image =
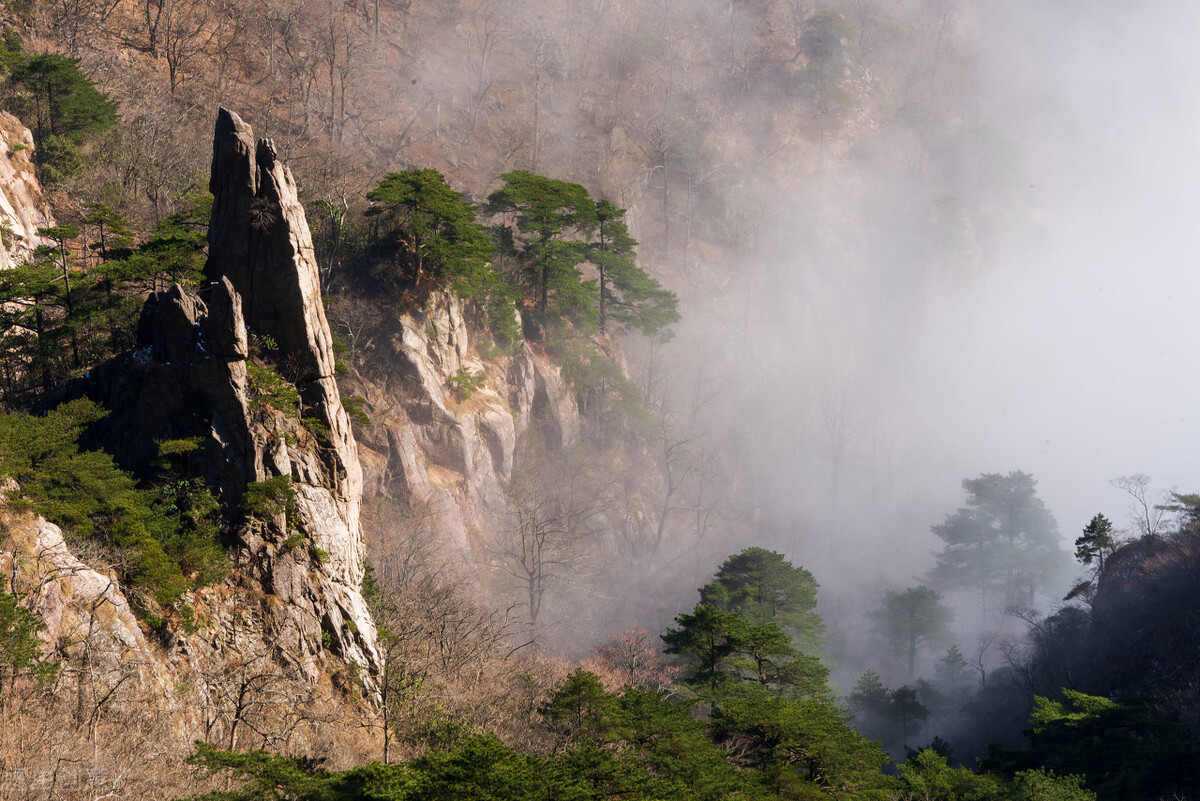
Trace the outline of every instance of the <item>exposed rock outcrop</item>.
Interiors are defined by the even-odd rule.
[[[321,298],[319,275],[309,230],[291,171],[277,159],[273,143],[267,138],[254,143],[252,129],[234,113],[221,108],[216,124],[210,189],[215,199],[208,235],[209,253],[206,274],[213,283],[227,277],[242,299],[245,321],[250,331],[271,338],[281,354],[288,377],[296,382],[307,408],[327,429],[328,446],[321,453],[340,517],[349,531],[357,531],[361,490],[361,472],[349,420],[341,404],[336,381],[332,338]],[[361,581],[362,555],[347,562],[348,580]]]
[[[155,657],[115,579],[85,565],[70,551],[58,527],[26,511],[17,511],[0,502],[0,591],[15,592],[45,625],[42,635],[48,650],[53,650],[62,658],[87,659],[92,677],[107,677],[109,685],[131,675],[144,687],[151,688],[158,697],[167,698],[171,682],[162,662]]]
[[[488,536],[508,526],[506,494],[521,438],[535,433],[555,449],[572,445],[580,434],[579,410],[556,365],[526,344],[517,355],[485,360],[472,354],[462,301],[451,293],[433,292],[422,309],[401,315],[390,339],[378,343],[365,371],[342,380],[347,392],[364,396],[373,423],[358,434],[364,466],[364,499],[391,495],[425,510],[440,541],[450,544],[466,562],[487,561]],[[455,378],[461,369],[483,380],[483,386],[471,393],[456,391]]]
[[[264,599],[254,607],[248,629],[278,656],[313,681],[337,668],[330,658],[360,666],[368,686],[377,664],[374,626],[360,591],[365,566],[359,518],[362,476],[354,438],[334,380],[332,338],[324,314],[311,239],[290,171],[277,160],[269,139],[255,143],[250,128],[233,113],[221,109],[216,126],[211,186],[215,197],[209,236],[208,282],[198,295],[177,286],[149,297],[139,323],[137,351],[96,368],[68,387],[65,396],[87,395],[111,410],[96,434],[124,467],[140,472],[155,460],[161,441],[198,438],[204,447],[188,456],[188,472],[204,472],[217,488],[228,511],[235,516],[248,484],[288,476],[295,491],[293,511],[266,519],[254,514],[236,531],[237,568],[230,582],[244,592]],[[212,615],[209,625],[239,627],[245,640],[246,621]]]
[[[54,222],[36,174],[32,160],[34,144],[32,134],[17,118],[6,112],[0,112],[0,143],[3,147],[0,157],[0,231],[4,232],[0,240],[0,269],[7,269],[26,261],[43,241],[37,234],[37,228],[53,226]]]

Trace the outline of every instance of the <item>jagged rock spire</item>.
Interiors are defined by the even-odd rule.
[[[246,322],[252,333],[272,338],[298,387],[305,404],[305,416],[317,417],[328,427],[330,448],[322,455],[335,486],[330,487],[346,526],[357,536],[362,480],[355,442],[336,387],[331,334],[322,303],[317,264],[306,219],[290,169],[279,160],[271,139],[254,140],[253,129],[236,114],[222,107],[216,119],[210,187],[214,200],[208,235],[209,254],[205,272],[212,283],[227,277],[241,298]]]
[[[209,254],[205,275],[213,282],[227,275],[244,301],[247,324],[254,332],[269,335],[302,369],[301,379],[307,381],[334,377],[332,340],[321,302],[319,276],[311,238],[291,170],[278,159],[271,139],[261,139],[255,145],[252,130],[238,115],[222,107],[216,121],[210,190],[215,198],[208,235]]]

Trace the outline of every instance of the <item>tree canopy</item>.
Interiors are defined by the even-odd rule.
[[[113,126],[117,119],[117,108],[80,70],[79,59],[52,53],[30,56],[16,55],[8,81],[18,92],[12,103],[13,110],[32,128],[38,151],[38,177],[45,183],[54,183],[77,173],[83,168],[78,147],[86,137],[100,133]]]
[[[1063,688],[1061,701],[1037,696],[1027,735],[1031,748],[1027,752],[995,748],[984,767],[1010,774],[1050,764],[1060,771],[1085,776],[1087,786],[1102,801],[1131,798],[1188,797],[1200,783],[1200,743],[1173,714],[1163,712],[1138,699],[1110,699]]]
[[[922,585],[899,592],[890,590],[886,592],[877,609],[869,613],[875,632],[883,638],[892,652],[906,660],[908,678],[913,678],[918,650],[923,647],[948,643],[950,637],[949,624],[953,617],[953,610],[941,603],[941,596],[932,589]]]
[[[588,245],[588,259],[597,269],[599,276],[599,332],[606,333],[610,319],[621,325],[637,329],[647,336],[658,335],[679,320],[676,295],[668,291],[636,264],[635,248],[637,243],[629,234],[624,218],[626,210],[618,208],[604,198],[596,202],[597,229],[594,241]]]
[[[217,540],[218,528],[213,519],[217,503],[202,481],[173,481],[151,489],[142,488],[103,451],[81,449],[80,439],[89,426],[106,416],[105,409],[84,398],[61,405],[44,416],[0,413],[0,474],[13,478],[20,485],[9,503],[28,507],[67,530],[68,537],[101,539],[124,556],[119,573],[127,585],[151,595],[160,605],[176,604],[187,589],[222,579],[228,569],[227,559]]]
[[[581,281],[578,265],[586,260],[586,242],[597,225],[596,209],[586,189],[581,185],[534,174],[524,169],[502,174],[504,185],[489,196],[486,209],[489,213],[513,216],[517,233],[518,255],[523,264],[523,271],[537,295],[537,307],[543,317],[551,311],[553,298],[555,312],[566,314],[596,305],[589,302],[580,302]]]
[[[475,221],[475,208],[448,185],[441,173],[433,169],[412,169],[398,173],[390,173],[366,196],[383,213],[400,250],[414,284],[419,286],[425,276],[459,278],[467,295],[474,287],[471,278],[479,273],[490,260],[494,247],[483,226]]]
[[[701,601],[690,614],[684,613],[675,618],[679,628],[669,628],[663,636],[668,652],[685,660],[685,681],[717,697],[745,681],[799,697],[824,697],[828,692],[827,671],[815,654],[821,645],[824,626],[815,612],[817,583],[806,569],[791,566],[781,554],[753,547],[727,559],[711,582],[701,589]]]
[[[699,591],[702,601],[723,610],[737,614],[758,625],[773,623],[787,631],[799,648],[807,653],[816,654],[823,648],[825,627],[816,611],[818,583],[808,569],[790,564],[782,554],[757,547],[750,547],[728,558],[719,568],[712,581]]]
[[[1116,545],[1112,523],[1102,514],[1096,514],[1083,530],[1081,536],[1075,540],[1075,558],[1085,565],[1090,565],[1093,561],[1097,562],[1097,571],[1103,573],[1105,557],[1112,552]]]
[[[981,607],[986,614],[1016,606],[1032,606],[1038,593],[1044,593],[1066,564],[1067,558],[1059,543],[1056,521],[1036,492],[1037,481],[1027,473],[1014,471],[1007,474],[987,473],[973,479],[964,479],[962,485],[967,495],[966,504],[931,530],[945,545],[929,578],[939,586],[978,592]]]

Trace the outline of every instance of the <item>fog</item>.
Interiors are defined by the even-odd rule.
[[[1111,483],[1117,476],[1150,475],[1151,504],[1168,491],[1197,492],[1200,296],[1200,3],[1177,0],[462,0],[360,4],[304,2],[187,5],[210,40],[193,50],[164,47],[171,83],[147,84],[145,75],[163,66],[137,15],[112,14],[112,38],[85,47],[82,64],[121,107],[121,136],[104,144],[107,178],[79,194],[79,207],[119,186],[147,222],[158,219],[206,170],[213,109],[237,108],[297,172],[333,300],[342,304],[362,386],[376,420],[365,535],[378,565],[403,564],[412,595],[398,609],[461,614],[463,639],[514,657],[583,657],[627,626],[646,626],[652,648],[728,556],[752,545],[778,550],[816,576],[834,692],[844,697],[868,668],[893,687],[931,677],[949,642],[929,634],[912,669],[896,645],[873,635],[870,615],[888,592],[927,582],[941,543],[930,530],[964,502],[963,479],[1024,470],[1057,520],[1063,554],[1097,512],[1131,533],[1130,497]],[[524,364],[507,364],[485,331],[491,298],[471,308],[474,351],[489,369],[468,376],[511,398],[534,388],[530,428],[511,454],[507,434],[461,393],[448,414],[433,400],[398,409],[408,365],[381,364],[401,345],[396,317],[426,299],[385,240],[364,196],[385,174],[413,167],[432,168],[478,206],[516,169],[574,182],[626,209],[641,266],[679,296],[682,319],[669,343],[634,332],[597,334],[585,313],[559,328],[526,314],[529,354],[571,376],[559,345],[595,345],[628,369],[634,392],[597,369],[573,386],[586,409],[579,416]],[[1025,623],[999,607],[1034,591],[978,592],[944,589],[972,688],[993,693],[979,721],[946,702],[923,733],[987,730],[959,755],[1019,736],[1032,692],[996,696],[995,668],[1020,673]],[[505,551],[502,538],[529,532],[516,507],[528,486],[538,544]],[[518,258],[494,258],[527,305],[533,294]],[[1060,605],[1073,575],[1037,593],[1043,614]],[[475,457],[522,482],[474,480]],[[1007,574],[1043,582],[1039,569],[1009,558]],[[536,418],[553,403],[552,434],[543,437]],[[1010,639],[977,646],[982,631]],[[399,476],[424,459],[426,476]]]
[[[1041,493],[1071,537],[1097,511],[1122,520],[1128,500],[1107,483],[1115,476],[1139,472],[1150,475],[1158,489],[1194,490],[1199,423],[1194,411],[1199,388],[1192,368],[1200,335],[1200,317],[1190,308],[1200,289],[1195,226],[1200,217],[1200,80],[1195,45],[1200,15],[1190,4],[1050,4],[1030,2],[981,9],[984,102],[1011,125],[1029,187],[1023,198],[1041,236],[1022,259],[1002,258],[963,296],[930,310],[913,364],[911,391],[926,428],[942,428],[946,445],[987,471],[1018,466],[1040,478]]]
[[[1189,307],[1200,294],[1200,267],[1194,233],[1200,217],[1200,66],[1194,51],[1200,11],[1173,3],[1127,5],[1031,2],[966,4],[957,20],[961,59],[948,83],[965,94],[952,100],[983,143],[974,151],[931,143],[911,165],[890,149],[889,130],[880,131],[881,154],[843,154],[765,199],[764,232],[730,275],[712,278],[699,267],[663,279],[683,296],[685,321],[668,353],[679,407],[686,406],[701,371],[717,396],[706,418],[709,431],[737,461],[737,503],[720,540],[727,554],[752,543],[777,548],[815,573],[843,688],[868,666],[882,671],[888,658],[869,651],[866,616],[885,591],[924,582],[940,544],[929,530],[963,502],[962,479],[1022,469],[1036,477],[1040,496],[1057,519],[1064,551],[1097,512],[1128,528],[1130,498],[1110,482],[1119,475],[1148,474],[1154,500],[1167,490],[1196,491],[1197,383],[1193,369],[1200,319]],[[925,194],[942,183],[969,208],[968,242],[959,254],[923,231]],[[1007,624],[973,619],[973,608],[960,608],[955,627],[966,650],[979,629]],[[706,549],[691,578],[698,587],[716,567]],[[1067,590],[1066,578],[1037,601],[1048,612]],[[685,596],[679,595],[656,613],[668,625]],[[653,242],[654,225],[643,221],[640,238]]]
[[[1197,491],[1190,452],[1197,437],[1191,359],[1200,324],[1187,307],[1200,282],[1192,237],[1197,215],[1199,76],[1193,53],[1200,11],[1181,3],[894,0],[829,2],[851,22],[846,67],[829,98],[816,88],[804,39],[824,3],[580,2],[561,4],[475,0],[385,11],[385,40],[369,70],[351,70],[351,113],[341,109],[346,140],[362,147],[366,172],[432,166],[476,201],[488,196],[508,169],[531,169],[575,182],[628,208],[642,264],[680,297],[684,322],[653,364],[682,436],[720,456],[723,509],[702,544],[677,512],[663,554],[612,553],[609,578],[587,580],[561,604],[560,619],[609,619],[576,628],[580,640],[631,623],[670,623],[725,556],[753,543],[777,548],[816,573],[829,626],[854,636],[883,590],[917,584],[931,567],[938,542],[928,531],[963,501],[960,482],[985,472],[1027,471],[1058,521],[1065,550],[1097,511],[1124,525],[1129,501],[1109,480],[1136,472],[1151,475],[1154,490]],[[644,343],[631,336],[624,353],[638,380],[648,375]],[[332,88],[327,111],[316,93],[314,119],[335,118]],[[691,402],[709,398],[690,427]],[[259,130],[290,130],[269,116]],[[661,476],[646,475],[647,497]]]
[[[1200,210],[1200,159],[1196,156],[1200,95],[1194,44],[1198,13],[1171,3],[1132,6],[1028,3],[976,7],[962,34],[975,49],[973,64],[978,112],[1010,145],[1012,191],[980,203],[1002,203],[1012,224],[981,245],[973,264],[953,275],[930,273],[920,279],[919,297],[889,292],[882,277],[822,282],[811,260],[768,264],[782,283],[764,282],[767,313],[747,327],[756,346],[774,339],[781,347],[763,360],[776,387],[852,397],[864,436],[889,444],[909,506],[914,502],[910,548],[962,498],[957,485],[964,476],[1021,469],[1038,477],[1040,494],[1057,517],[1066,547],[1095,512],[1124,524],[1129,499],[1108,482],[1131,472],[1151,475],[1155,491],[1195,489],[1196,381],[1190,368],[1200,336],[1200,318],[1187,307],[1200,288],[1194,233]],[[794,460],[782,456],[780,485],[803,482],[821,456],[797,443],[807,435],[793,430]],[[874,255],[868,270],[922,270],[918,263],[904,263],[903,242],[884,242],[894,255]],[[870,194],[895,192],[889,184],[868,185],[856,201],[866,210]],[[803,296],[771,297],[780,285]],[[919,572],[922,558],[912,558],[903,568]],[[816,334],[789,350],[810,327]],[[865,215],[853,225],[873,225]]]

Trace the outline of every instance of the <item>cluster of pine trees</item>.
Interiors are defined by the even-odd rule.
[[[489,734],[461,733],[453,742],[410,761],[393,764],[376,763],[342,771],[325,770],[318,761],[253,751],[236,753],[201,745],[190,760],[209,774],[226,774],[240,788],[197,796],[210,800],[367,798],[396,800],[471,799],[713,799],[972,799],[1004,801],[1084,801],[1095,798],[1078,776],[1060,776],[1040,765],[1010,772],[1011,778],[953,767],[934,749],[924,749],[895,771],[885,751],[849,725],[849,716],[832,696],[819,657],[824,625],[815,611],[817,585],[809,571],[790,565],[781,554],[754,547],[730,557],[701,591],[702,600],[691,613],[680,614],[663,638],[684,668],[675,686],[656,690],[634,684],[608,690],[593,673],[578,669],[539,706],[534,724],[547,744],[539,753],[522,753]]]

